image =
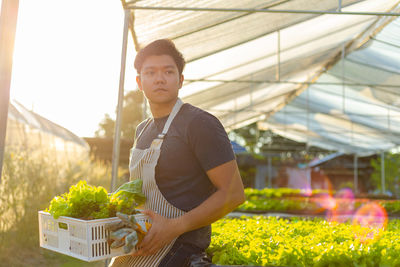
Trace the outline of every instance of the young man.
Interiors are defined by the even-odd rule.
[[[139,249],[130,255],[114,258],[109,266],[169,266],[173,267],[186,266],[192,255],[201,254],[210,245],[211,224],[233,210],[245,200],[243,186],[230,141],[222,125],[216,117],[190,104],[183,104],[178,97],[178,92],[182,85],[184,78],[182,74],[186,61],[170,40],[162,39],[151,43],[138,52],[135,61],[135,67],[138,73],[137,84],[147,99],[153,116],[137,126],[135,143],[131,153],[130,166],[131,179],[143,179],[143,191],[147,198],[144,213],[150,217],[152,226],[140,245]]]

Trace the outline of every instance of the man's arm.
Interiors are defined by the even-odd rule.
[[[210,224],[214,222],[227,214],[244,202],[245,198],[243,186],[236,161],[232,160],[209,170],[207,174],[210,180],[217,189],[213,194],[197,207],[180,217],[173,219],[169,219],[149,211],[143,212],[152,218],[152,226],[148,233],[143,240],[141,244],[141,249],[134,253],[133,256],[154,254],[165,245],[172,241],[175,238],[184,233]]]

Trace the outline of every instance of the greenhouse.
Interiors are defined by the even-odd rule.
[[[314,149],[323,153],[310,153],[308,161],[337,153],[352,157],[354,186],[357,192],[359,180],[358,168],[372,156],[384,158],[384,152],[396,151],[399,144],[400,116],[398,91],[400,66],[398,39],[400,28],[398,1],[370,1],[190,1],[121,1],[125,9],[126,35],[130,32],[136,50],[160,36],[172,39],[185,56],[188,63],[184,69],[185,82],[179,94],[184,101],[207,110],[219,118],[228,132],[252,125],[257,132],[258,142],[254,152],[263,154],[269,163],[260,176],[269,175],[267,185],[278,175],[271,165],[274,157],[280,157],[283,152],[295,153],[293,147],[282,145],[280,154],[269,149],[272,143],[265,143],[274,135],[303,145],[303,156]],[[298,164],[307,164],[307,160],[303,160]]]
[[[261,127],[269,129],[291,139],[332,150],[361,155],[389,150],[399,145],[398,135],[400,130],[399,96],[398,92],[400,65],[398,38],[400,30],[400,22],[396,15],[399,9],[398,1],[286,1],[196,1],[187,2],[169,1],[127,2],[123,5],[131,10],[131,33],[138,48],[159,36],[171,38],[182,51],[188,62],[185,73],[186,82],[181,91],[181,97],[186,101],[212,112],[221,120],[228,131],[257,122]],[[369,13],[391,13],[395,16],[378,16]],[[338,15],[338,2],[343,14]]]
[[[21,150],[28,151],[33,154],[38,153],[50,153],[56,161],[67,161],[78,158],[88,158],[89,154],[89,146],[85,141],[68,130],[45,118],[31,111],[16,101],[11,101],[9,107],[7,127],[6,142],[7,149],[11,151],[17,151]]]
[[[257,189],[246,188],[246,202],[237,209],[241,212],[264,215],[253,220],[251,216],[241,220],[225,219],[215,224],[210,251],[214,263],[225,265],[280,266],[396,266],[399,249],[395,244],[399,239],[394,220],[387,224],[387,218],[398,216],[397,202],[386,202],[384,194],[399,196],[399,175],[396,160],[387,155],[397,151],[400,144],[400,93],[400,40],[399,1],[215,1],[122,1],[125,11],[125,35],[129,31],[137,50],[159,37],[172,39],[188,61],[184,71],[185,82],[179,94],[183,100],[210,112],[219,118],[227,131],[238,134],[244,128],[253,127],[255,151],[265,159],[257,162],[253,186]],[[305,214],[324,217],[327,222],[344,222],[352,218],[353,228],[337,229],[321,227],[320,221],[314,229],[313,222],[294,219],[290,222],[275,219],[276,211],[294,215]],[[375,193],[382,193],[379,202],[365,202],[360,196],[371,197],[367,176],[374,176]],[[393,230],[390,242],[377,232],[384,228]],[[361,225],[375,229],[361,233],[356,227]],[[372,239],[376,241],[365,252],[363,246]],[[317,233],[324,238],[317,241],[309,232]],[[300,159],[296,154],[299,143],[303,147]],[[345,168],[351,172],[346,174],[337,174],[337,170]],[[388,245],[388,251],[377,249],[384,243]],[[364,216],[375,218],[367,223]],[[336,238],[328,232],[340,233]],[[298,188],[286,190],[278,187]],[[332,164],[330,172],[325,167]],[[290,164],[282,164],[283,158]],[[355,247],[359,249],[357,253],[352,252]],[[374,170],[367,171],[372,164]],[[337,227],[350,227],[343,224]]]

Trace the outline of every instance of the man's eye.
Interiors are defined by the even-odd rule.
[[[155,72],[153,71],[146,71],[144,74],[148,76],[154,75]]]
[[[175,72],[171,70],[169,70],[165,72],[167,73],[165,74],[173,74]]]

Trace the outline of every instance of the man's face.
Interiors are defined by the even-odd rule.
[[[167,55],[154,55],[146,58],[143,64],[140,72],[140,76],[137,76],[137,82],[139,87],[144,93],[150,103],[159,104],[167,104],[175,101],[178,96],[178,90],[182,87],[183,79],[183,75],[180,75],[175,62],[171,56]]]

